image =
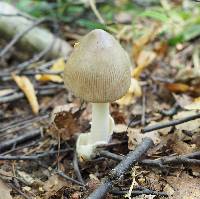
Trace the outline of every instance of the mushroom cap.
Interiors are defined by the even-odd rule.
[[[103,30],[99,29],[95,29],[83,37],[78,44],[75,45],[74,50],[70,56],[66,64],[64,71],[64,82],[67,88],[73,92],[76,96],[81,98],[86,101],[96,103],[105,103],[114,101],[122,97],[126,93],[129,88],[131,80],[131,70],[130,72],[131,63],[127,53],[121,46],[117,40],[115,40],[113,36]]]

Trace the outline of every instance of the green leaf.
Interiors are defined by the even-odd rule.
[[[106,25],[100,23],[94,22],[84,19],[79,19],[77,23],[81,26],[85,27],[89,29],[102,29],[106,30],[106,28],[107,30]]]
[[[154,10],[147,10],[143,12],[140,14],[140,16],[153,18],[154,19],[159,20],[157,21],[167,22],[169,18],[168,17],[166,14],[160,11]]]
[[[188,41],[195,38],[195,37],[200,36],[200,24],[195,24],[193,25],[192,25],[186,28],[183,33],[183,37],[184,41]]]

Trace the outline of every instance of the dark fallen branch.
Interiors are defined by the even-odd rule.
[[[54,155],[58,153],[58,151],[48,151],[46,152],[41,153],[39,154],[25,155],[9,156],[11,155],[7,156],[4,156],[0,155],[0,160],[37,160],[45,157]],[[74,150],[71,148],[67,148],[69,149],[63,149],[59,150],[59,153],[65,153],[69,151],[70,151]]]
[[[40,129],[36,129],[36,130],[31,131],[27,133],[23,134],[11,139],[5,141],[0,143],[0,153],[13,147],[13,146],[21,144],[27,141],[41,137],[41,133]]]
[[[154,125],[148,126],[142,129],[143,134],[144,133],[160,129],[168,127],[177,125],[183,123],[193,120],[200,118],[200,113],[197,113],[197,114],[183,118],[179,119],[164,123]]]
[[[2,58],[12,47],[13,46],[25,35],[34,28],[39,25],[47,21],[47,20],[48,19],[44,18],[42,19],[41,19],[37,21],[36,21],[28,27],[23,31],[17,34],[5,47],[0,53],[0,58]]]
[[[159,192],[144,188],[145,189],[139,190],[134,190],[131,192],[131,196],[136,196],[144,194],[147,195],[153,195],[157,196],[168,197],[168,196],[167,194],[163,192]],[[127,194],[128,190],[112,190],[111,193],[115,195],[123,195]]]
[[[92,193],[88,198],[89,199],[100,199],[105,198],[105,196],[110,189],[111,189],[114,182],[115,181],[120,179],[130,167],[131,167],[137,162],[138,162],[142,155],[146,153],[149,148],[153,146],[153,141],[149,138],[144,138],[142,142],[139,146],[137,146],[135,150],[128,153],[129,154],[125,157],[123,159],[116,167],[109,172],[108,176],[105,180],[103,184]]]
[[[164,157],[157,159],[153,160],[147,159],[141,160],[143,161],[138,162],[140,165],[156,167],[163,169],[168,167],[168,165],[182,165],[186,166],[191,165],[200,165],[200,160],[194,158],[200,158],[200,152],[195,152],[193,153],[192,153],[180,156],[174,156]],[[105,151],[104,150],[99,152],[100,156],[106,157],[107,158],[112,159],[116,161],[121,161],[124,157],[125,156],[115,154],[107,151]]]

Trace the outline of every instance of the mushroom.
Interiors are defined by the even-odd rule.
[[[92,118],[91,131],[88,133],[81,134],[78,138],[76,145],[76,149],[78,156],[84,159],[91,159],[95,154],[96,149],[98,145],[108,143],[113,132],[114,125],[114,121],[109,112],[109,103],[121,98],[126,93],[129,88],[131,80],[131,76],[130,69],[131,63],[127,53],[115,39],[113,36],[101,29],[95,29],[86,35],[74,46],[74,50],[68,60],[64,70],[64,82],[67,88],[73,92],[77,96],[88,102],[92,102]]]

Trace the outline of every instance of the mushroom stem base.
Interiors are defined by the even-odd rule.
[[[109,133],[108,140],[106,141],[97,141],[93,143],[89,143],[88,141],[92,135],[91,132],[82,134],[78,137],[76,145],[76,151],[79,157],[80,157],[85,160],[88,160],[92,158],[93,157],[95,157],[97,149],[97,146],[108,143],[112,134],[113,134],[114,122],[113,118],[110,115],[109,118]]]

